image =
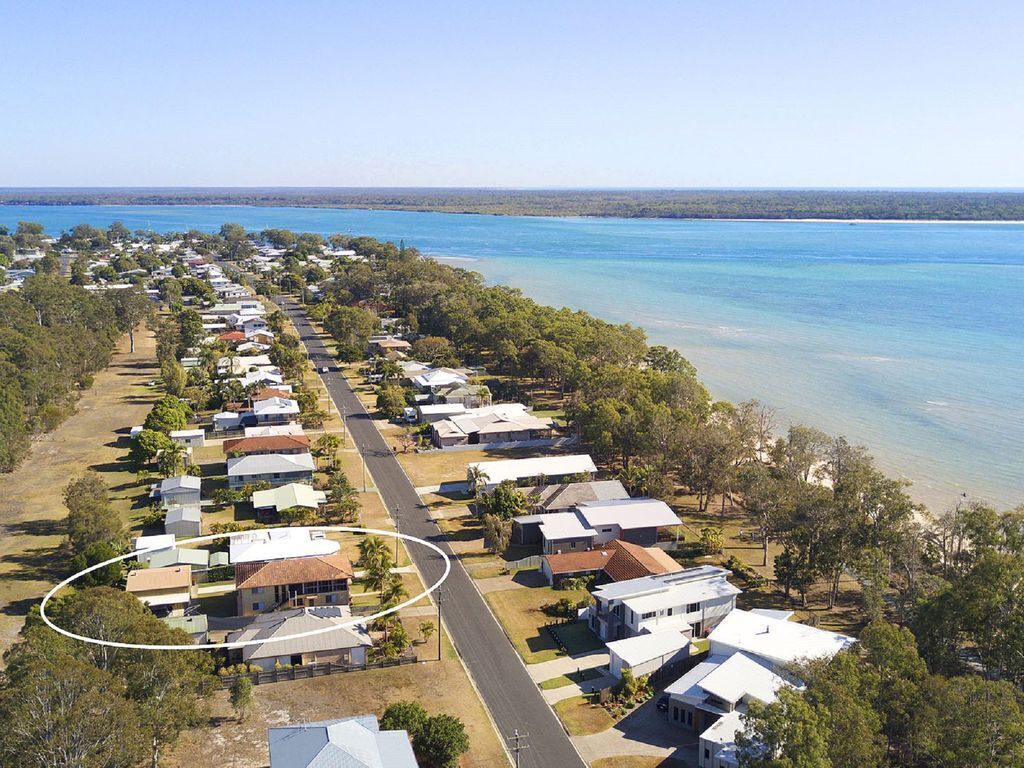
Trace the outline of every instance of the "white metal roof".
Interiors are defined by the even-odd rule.
[[[763,664],[742,653],[735,653],[715,668],[699,682],[699,686],[708,693],[730,703],[735,703],[746,697],[752,697],[767,705],[775,700],[778,689],[788,684],[786,680],[776,674]]]
[[[487,485],[496,485],[505,480],[517,480],[544,475],[549,476],[560,476],[584,473],[596,473],[597,469],[591,457],[585,453],[576,455],[554,456],[494,461],[476,462],[468,464],[470,468],[477,467],[487,475]]]
[[[717,744],[728,745],[734,744],[737,733],[744,729],[743,716],[739,711],[733,711],[723,715],[713,724],[701,734],[700,738]],[[715,757],[721,759],[721,752]]]
[[[302,557],[330,555],[339,551],[340,543],[327,539],[323,531],[304,527],[279,527],[276,528],[259,529],[231,537],[230,546],[230,559],[232,564],[255,562]]]
[[[596,535],[596,531],[591,528],[585,526],[576,514],[569,512],[559,512],[536,516],[542,519],[540,530],[545,539],[552,540],[587,537]]]
[[[739,594],[743,591],[723,578],[713,579],[668,586],[658,593],[623,599],[622,603],[636,613],[641,614],[673,606],[691,603],[697,603],[718,598],[730,597]]]
[[[679,518],[665,502],[648,498],[634,498],[605,501],[583,502],[577,507],[589,525],[595,527],[603,525],[617,525],[624,530],[679,525]]]
[[[294,424],[268,425],[245,427],[244,433],[245,437],[256,437],[286,435],[304,435],[304,430],[301,424],[293,423]]]
[[[666,630],[647,634],[643,634],[628,638],[607,643],[608,650],[614,655],[620,657],[629,667],[635,667],[646,662],[681,650],[690,645],[691,640],[682,632],[678,630]]]
[[[737,609],[730,612],[709,635],[713,652],[722,647],[739,650],[762,658],[776,664],[786,664],[801,659],[829,658],[856,642],[854,638],[794,622],[773,618],[743,610]]]
[[[311,472],[315,470],[313,458],[309,452],[299,454],[266,454],[227,458],[227,473],[229,477],[243,475],[257,475],[306,471]]]
[[[412,382],[421,389],[429,387],[444,386],[454,383],[466,383],[468,378],[455,370],[444,368],[430,370],[413,377]]]
[[[256,401],[253,405],[253,412],[257,415],[280,414],[295,414],[299,413],[299,407],[296,400],[283,398],[275,396],[264,400]]]
[[[154,551],[158,551],[164,549],[173,549],[177,543],[174,534],[157,534],[137,537],[134,542],[134,548],[136,552],[145,550]]]

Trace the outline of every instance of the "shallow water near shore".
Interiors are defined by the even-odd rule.
[[[803,421],[867,446],[887,471],[913,479],[913,495],[937,511],[953,503],[962,491],[1004,507],[1024,502],[1024,225],[648,220],[508,217],[387,211],[212,206],[0,206],[0,223],[13,228],[19,220],[42,222],[52,234],[84,221],[102,227],[117,219],[132,229],[213,231],[228,220],[254,230],[271,227],[323,233],[346,232],[405,242],[460,267],[477,270],[490,281],[512,284],[541,302],[584,309],[609,320],[643,326],[652,342],[676,346],[693,361],[714,396],[735,400],[757,397],[777,409],[780,425]]]

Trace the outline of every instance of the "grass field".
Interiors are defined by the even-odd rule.
[[[576,601],[587,595],[586,590],[572,591],[556,591],[548,587],[525,587],[499,590],[486,594],[485,598],[519,653],[527,664],[548,661],[564,655],[544,626],[553,620],[539,609],[543,604],[552,603],[563,597]],[[572,654],[593,650],[602,646],[596,636],[583,624],[564,624],[558,626],[559,635]]]
[[[602,673],[595,669],[587,669],[580,672],[574,672],[544,681],[538,684],[542,690],[556,689],[573,684],[580,684],[588,680],[596,679],[602,676]]]
[[[61,498],[64,485],[90,468],[96,469],[110,489],[113,503],[128,525],[137,525],[148,510],[136,500],[144,486],[123,460],[128,448],[127,429],[141,423],[161,391],[144,384],[160,374],[154,360],[154,340],[149,332],[137,333],[135,354],[127,354],[127,339],[121,340],[108,368],[95,375],[93,387],[82,394],[74,414],[53,432],[36,440],[30,455],[19,468],[3,477],[4,491],[0,496],[0,518],[4,535],[0,539],[0,650],[4,650],[14,641],[29,607],[39,601],[52,584],[67,575],[60,547],[64,539],[63,522],[67,514]]]
[[[614,720],[602,706],[590,704],[586,697],[577,696],[556,703],[553,707],[565,727],[571,735],[578,736],[588,735],[601,732],[608,729],[614,724]]]

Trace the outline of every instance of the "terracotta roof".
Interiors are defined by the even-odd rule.
[[[246,337],[243,331],[229,331],[218,336],[217,339],[221,341],[243,341]]]
[[[656,547],[647,548],[624,541],[612,541],[608,546],[614,546],[618,549],[604,570],[607,575],[614,581],[623,581],[650,575],[673,572],[681,569],[680,564]]]
[[[236,452],[247,454],[258,452],[276,451],[300,449],[308,450],[310,446],[310,438],[305,435],[273,435],[259,437],[237,438],[223,441],[222,448],[225,454]]]
[[[126,592],[143,592],[176,588],[187,589],[191,586],[191,569],[189,565],[177,566],[136,570],[129,573],[126,584]]]
[[[236,589],[292,584],[340,579],[352,579],[354,575],[351,563],[345,555],[339,554],[287,559],[264,562],[242,563],[236,565]]]
[[[292,398],[293,393],[283,390],[270,387],[264,387],[257,392],[253,397],[253,401],[260,401],[274,397],[278,397],[286,399]]]
[[[608,543],[600,549],[545,555],[551,573],[557,575],[585,571],[604,571],[607,576],[614,581],[622,581],[657,574],[674,572],[681,569],[680,565],[663,551],[657,548],[646,548],[624,541],[616,540]]]

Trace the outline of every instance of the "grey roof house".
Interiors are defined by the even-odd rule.
[[[299,454],[269,454],[227,458],[227,472],[230,489],[238,489],[246,484],[262,481],[269,482],[273,487],[296,482],[312,483],[315,466],[311,453]]]
[[[268,734],[271,768],[418,768],[407,732],[402,730],[381,731],[376,716],[366,715],[336,720],[269,728]]]
[[[267,641],[262,643],[231,650],[232,658],[270,670],[276,666],[330,663],[363,666],[366,661],[366,649],[372,646],[372,641],[365,627],[361,624],[347,625],[353,618],[348,606],[337,605],[295,609],[262,614],[253,619],[244,629],[228,634],[228,642]],[[335,630],[288,640],[277,639],[331,627]]]
[[[160,485],[160,495],[162,505],[165,509],[174,504],[182,505],[193,504],[199,504],[201,495],[201,478],[190,475],[182,475],[164,479]]]

